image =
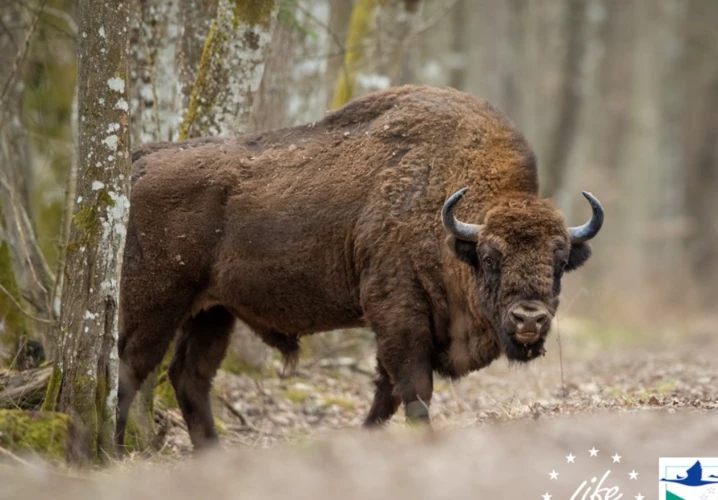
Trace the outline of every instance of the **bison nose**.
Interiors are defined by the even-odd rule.
[[[510,310],[510,319],[517,329],[517,333],[532,333],[539,334],[545,327],[547,322],[550,321],[549,314],[541,307],[522,305],[517,305]]]

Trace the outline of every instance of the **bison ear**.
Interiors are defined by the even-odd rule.
[[[585,263],[591,255],[592,251],[590,245],[587,243],[575,243],[571,245],[571,249],[568,261],[566,266],[565,271],[571,271],[576,269]]]
[[[477,243],[458,239],[453,236],[449,236],[446,241],[447,245],[459,260],[470,265],[475,268],[478,268]]]

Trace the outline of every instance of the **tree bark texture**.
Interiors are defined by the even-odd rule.
[[[55,369],[51,378],[45,408],[57,403],[57,410],[71,414],[84,437],[81,446],[89,458],[100,459],[112,449],[117,394],[118,361],[117,350],[118,324],[118,285],[129,207],[130,172],[130,144],[128,91],[129,3],[99,2],[92,0],[78,0],[79,30],[77,51],[79,76],[78,81],[79,122],[78,127],[78,180],[65,271],[67,281],[62,294],[62,306]]]
[[[206,135],[221,136],[237,135],[246,129],[252,108],[254,96],[261,82],[265,60],[276,21],[280,0],[219,0],[216,17],[208,32],[195,82],[191,93],[189,105],[178,136],[182,139]]]
[[[274,129],[287,126],[288,101],[291,85],[292,53],[293,45],[296,41],[295,29],[291,22],[295,15],[293,4],[289,4],[282,12],[275,26],[271,44],[268,50],[260,85],[257,91],[247,129],[248,132]]]

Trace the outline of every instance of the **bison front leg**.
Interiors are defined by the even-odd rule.
[[[433,389],[432,344],[431,330],[428,321],[428,314],[421,314],[429,309],[420,297],[406,297],[405,307],[399,307],[395,302],[388,307],[386,303],[374,304],[368,299],[372,297],[393,297],[401,296],[402,292],[384,293],[369,295],[365,304],[365,314],[377,338],[377,356],[379,368],[379,376],[372,408],[365,422],[366,426],[376,425],[389,419],[397,409],[399,402],[404,405],[406,420],[411,423],[429,423],[429,408]]]
[[[390,420],[397,410],[401,402],[400,398],[394,394],[394,386],[388,374],[378,359],[377,362],[377,369],[378,375],[375,381],[376,386],[373,403],[368,415],[364,422],[364,427],[370,428],[379,426]]]
[[[432,367],[431,366],[430,357],[421,355],[417,352],[413,352],[409,356],[404,365],[399,371],[395,386],[394,393],[400,397],[404,407],[407,423],[420,423],[430,424],[429,410],[433,389]]]

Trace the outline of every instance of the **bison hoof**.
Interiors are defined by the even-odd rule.
[[[405,408],[405,414],[407,422],[411,424],[429,424],[430,421],[428,405],[420,401],[414,401],[407,404]]]

